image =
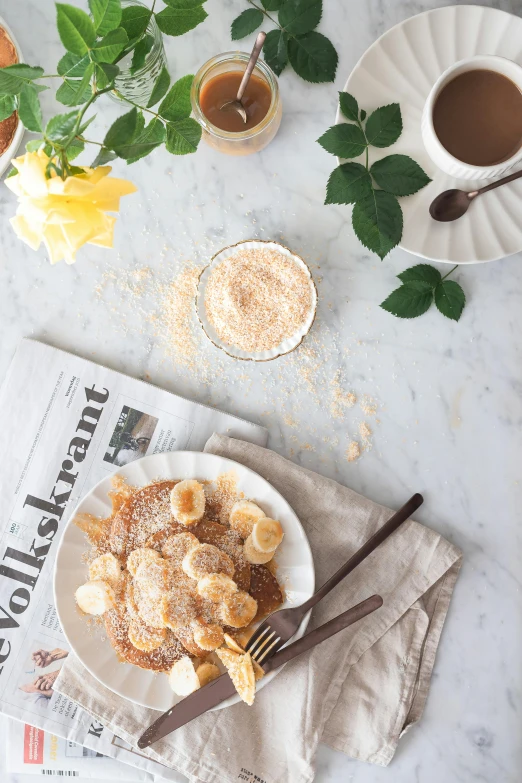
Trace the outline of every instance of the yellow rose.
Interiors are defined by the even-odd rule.
[[[119,212],[120,197],[134,192],[138,189],[129,181],[108,176],[112,170],[110,166],[101,166],[95,169],[84,168],[84,173],[69,176],[64,180],[52,170],[50,178],[46,177],[46,169],[49,159],[42,149],[35,152],[28,152],[12,161],[18,173],[6,179],[5,183],[18,197],[19,204],[16,215],[10,221],[18,237],[28,244],[32,249],[37,250],[42,242],[46,245],[52,265],[63,259],[69,264],[74,263],[77,250],[86,243],[112,248],[115,218],[105,212]]]

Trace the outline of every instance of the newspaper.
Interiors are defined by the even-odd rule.
[[[52,579],[54,560],[60,535],[79,499],[102,478],[143,455],[174,450],[201,450],[212,431],[265,445],[268,435],[264,428],[188,400],[28,338],[21,343],[0,392],[0,409],[3,413],[0,472],[0,712],[65,739],[173,781],[184,781],[181,775],[145,757],[113,735],[67,698],[53,691],[53,685],[64,659],[70,653],[58,621],[53,599]]]

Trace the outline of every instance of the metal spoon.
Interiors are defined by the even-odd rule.
[[[471,203],[476,197],[510,182],[518,178],[522,177],[522,170],[476,190],[468,192],[457,189],[446,190],[436,197],[431,204],[429,210],[431,217],[436,220],[442,222],[448,222],[458,219],[466,213]]]
[[[242,99],[249,81],[262,49],[266,37],[266,33],[260,32],[257,37],[249,60],[238,90],[237,95],[235,100],[225,102],[220,108],[223,110],[232,110],[238,113],[246,125],[248,117],[246,109],[242,103]]]

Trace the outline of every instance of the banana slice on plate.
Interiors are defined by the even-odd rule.
[[[284,535],[282,526],[278,521],[266,518],[257,522],[252,529],[251,537],[252,545],[258,552],[265,553],[273,553],[281,543]]]
[[[235,628],[241,628],[249,625],[256,615],[258,606],[257,601],[247,593],[243,591],[238,591],[221,604],[221,615],[225,624]]]
[[[195,669],[192,661],[188,656],[184,656],[177,661],[172,667],[168,677],[170,686],[175,693],[180,696],[187,696],[200,688],[200,681]]]
[[[250,706],[253,704],[255,696],[255,675],[251,656],[247,653],[240,655],[226,648],[220,648],[216,653],[226,668],[241,699]]]
[[[127,570],[132,574],[130,575],[135,576],[139,567],[143,563],[149,563],[155,560],[161,559],[161,555],[154,549],[143,547],[131,551],[127,559]]]
[[[231,578],[224,574],[220,573],[212,573],[204,576],[197,582],[197,591],[200,596],[215,603],[220,603],[233,595],[238,589],[237,585]]]
[[[249,563],[257,565],[265,564],[273,558],[275,552],[269,552],[265,553],[259,551],[253,546],[252,535],[250,535],[244,543],[243,550],[244,557]]]
[[[166,628],[158,629],[147,626],[143,623],[132,620],[129,625],[128,632],[128,636],[130,643],[137,649],[146,652],[151,652],[161,646],[165,640],[166,636]]]
[[[220,670],[216,665],[209,662],[205,662],[196,667],[196,673],[198,677],[200,683],[200,687],[204,686],[215,679],[220,676]]]
[[[229,521],[231,528],[237,531],[245,540],[251,533],[255,523],[266,516],[262,509],[253,502],[246,500],[240,500],[234,504],[230,512]]]
[[[208,651],[213,651],[220,647],[223,644],[224,636],[222,627],[216,624],[210,624],[206,623],[200,618],[192,624],[194,640],[197,645],[203,650]]]
[[[186,526],[192,525],[199,521],[203,516],[205,511],[206,500],[203,487],[197,480],[183,480],[176,484],[172,490],[170,498],[171,502],[171,510],[177,521]]]
[[[199,612],[199,608],[196,596],[191,593],[183,591],[173,591],[163,597],[161,605],[161,615],[163,623],[169,628],[174,631],[188,625],[197,618]]]
[[[89,614],[96,615],[101,615],[115,606],[115,594],[111,585],[101,579],[88,582],[77,589],[75,593],[76,601],[81,610]]]
[[[89,581],[102,580],[108,583],[115,589],[118,587],[122,574],[120,562],[112,553],[108,552],[99,556],[92,561],[89,566]]]
[[[188,552],[182,562],[182,568],[187,575],[194,579],[199,580],[207,574],[216,573],[223,573],[229,577],[233,576],[235,569],[232,559],[224,552],[211,544],[200,544]]]
[[[238,641],[228,634],[224,634],[224,640],[228,648],[233,651],[241,655],[245,654],[245,650],[239,645]],[[254,658],[252,658],[252,664],[254,672],[255,680],[257,681],[263,678],[265,673],[264,671]]]
[[[199,545],[199,540],[191,532],[182,532],[168,537],[165,541],[161,549],[161,552],[164,557],[174,560],[176,563],[180,564],[187,553],[194,547]]]

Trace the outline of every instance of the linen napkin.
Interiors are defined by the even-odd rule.
[[[420,719],[427,696],[436,650],[461,562],[461,552],[437,533],[409,519],[313,610],[309,631],[372,594],[380,594],[385,602],[379,610],[288,664],[268,687],[258,693],[253,707],[240,704],[202,716],[144,751],[148,756],[196,781],[224,783],[241,780],[250,783],[308,783],[313,779],[316,750],[320,741],[357,759],[386,766],[393,757],[400,735]],[[238,461],[264,476],[287,500],[297,514],[307,534],[313,552],[317,585],[321,585],[390,517],[391,512],[343,486],[292,463],[260,446],[213,434],[204,450]],[[159,715],[156,711],[142,708],[112,693],[93,678],[73,655],[68,656],[54,688],[77,702],[117,735],[134,745],[143,731]]]

